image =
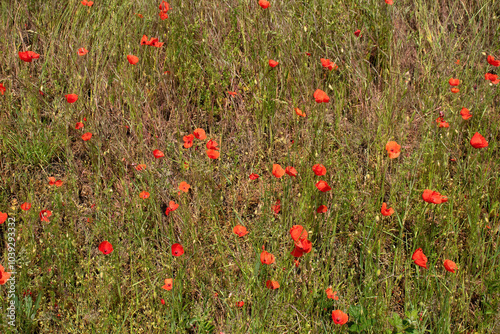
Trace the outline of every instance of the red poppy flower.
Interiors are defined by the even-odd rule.
[[[6,89],[3,84],[4,83],[0,83],[0,91],[1,95],[5,95],[4,94],[6,90]]]
[[[470,144],[475,148],[483,148],[488,147],[488,143],[484,137],[478,132],[476,132],[472,138],[471,137]]]
[[[2,224],[7,220],[8,216],[8,215],[9,214],[0,212],[0,224]]]
[[[313,96],[316,102],[319,103],[328,103],[330,99],[327,94],[323,91],[319,89],[318,89],[314,92]]]
[[[300,108],[296,108],[294,109],[297,115],[302,117],[306,117],[306,113],[299,109]]]
[[[171,9],[169,3],[165,1],[162,1],[159,6],[159,10],[163,12],[167,12]]]
[[[205,140],[207,138],[204,130],[200,128],[196,128],[193,133],[195,138],[196,138],[200,140]]]
[[[295,242],[306,240],[308,236],[308,232],[304,228],[302,225],[293,225],[290,230],[289,232],[292,238]]]
[[[267,265],[271,264],[275,262],[275,256],[270,253],[264,250],[263,250],[261,254],[260,255],[260,260],[262,264],[267,264]]]
[[[278,199],[275,204],[275,205],[272,206],[272,209],[276,215],[280,213],[281,207],[281,201]]]
[[[296,244],[294,248],[294,249],[290,254],[296,258],[298,258],[302,257],[304,253],[303,249],[299,247]]]
[[[135,16],[136,14],[139,18],[143,18],[143,15],[139,13],[135,13]]]
[[[498,75],[491,73],[487,72],[489,73],[485,73],[485,80],[487,80],[492,81],[492,82],[497,80],[498,79]]]
[[[166,215],[168,216],[170,212],[172,212],[176,210],[179,206],[179,204],[177,204],[173,201],[170,201],[168,206],[165,212]]]
[[[311,53],[307,52],[304,53],[308,56],[311,56]]]
[[[142,199],[146,199],[150,197],[150,194],[148,192],[144,191],[142,191],[139,195],[140,198]]]
[[[109,254],[113,251],[113,247],[112,244],[107,241],[102,241],[98,247],[99,251],[100,251],[105,255]]]
[[[354,32],[354,33],[356,37],[362,37],[362,35],[360,35],[361,31],[359,29]]]
[[[327,288],[326,290],[327,298],[330,299],[337,300],[340,298],[337,295],[337,291],[333,291],[331,288]]]
[[[317,210],[317,213],[326,213],[328,210],[327,206],[323,205],[321,205],[317,208],[316,212]]]
[[[83,134],[81,138],[83,139],[81,140],[87,141],[91,139],[92,135],[92,133],[88,132],[84,134]]]
[[[459,89],[455,87],[453,87],[452,89],[451,87],[451,92],[454,93],[458,93],[459,91]]]
[[[49,185],[55,185],[56,179],[53,177],[48,177],[49,183]]]
[[[0,265],[0,285],[4,285],[8,280],[11,276],[11,274],[10,272],[6,272],[4,267]]]
[[[66,98],[68,103],[73,103],[77,101],[78,99],[78,95],[76,94],[66,94],[65,96]]]
[[[316,187],[322,192],[326,192],[331,190],[331,188],[327,183],[326,181],[320,180],[320,181],[316,183]]]
[[[389,158],[392,159],[399,157],[400,153],[401,146],[394,141],[389,141],[386,145],[385,149],[386,149],[389,155]]]
[[[87,49],[83,48],[79,48],[77,51],[77,54],[80,56],[82,56],[86,55],[89,51]]]
[[[219,150],[218,145],[219,144],[215,141],[211,139],[211,140],[208,141],[206,145],[206,148],[210,150]]]
[[[172,278],[168,278],[164,280],[164,285],[162,287],[163,289],[168,291],[172,290],[173,286],[173,280]]]
[[[395,212],[393,208],[387,208],[387,204],[384,202],[382,205],[381,212],[383,216],[390,216]]]
[[[471,118],[472,118],[472,114],[470,114],[470,111],[466,108],[464,106],[460,112],[461,117],[465,120],[467,120]]]
[[[32,62],[33,59],[38,59],[40,56],[40,54],[38,54],[32,51],[25,51],[23,52],[19,52],[18,54],[21,60],[22,60],[25,62]]]
[[[183,136],[184,145],[184,148],[189,148],[193,146],[194,135],[192,134],[190,134],[186,136]]]
[[[259,178],[259,175],[254,173],[253,173],[249,175],[249,177],[251,180],[255,180]]]
[[[452,86],[458,86],[460,84],[460,80],[456,78],[450,78],[449,80],[449,84]]]
[[[270,280],[266,281],[266,287],[269,289],[278,289],[280,286],[278,282],[273,280]]]
[[[317,164],[313,166],[312,169],[315,175],[320,176],[326,175],[326,167],[321,164]]]
[[[290,176],[296,177],[297,175],[297,171],[294,167],[288,166],[287,168],[286,166],[285,172]]]
[[[457,267],[456,263],[450,260],[446,259],[445,260],[443,264],[446,270],[452,273],[455,273],[455,271],[457,268]]]
[[[259,0],[258,4],[264,9],[266,9],[270,6],[270,2],[266,0]]]
[[[322,64],[322,66],[330,70],[330,71],[335,69],[336,71],[338,68],[338,66],[333,62],[332,62],[328,59],[321,58],[320,60]]]
[[[52,214],[53,213],[49,210],[42,210],[39,214],[39,216],[42,222],[49,222],[49,218]]]
[[[228,91],[226,92],[232,96],[236,96],[237,94],[237,92],[232,91]]]
[[[90,1],[83,0],[82,2],[81,0],[82,5],[90,7],[94,4],[92,3],[94,2]]]
[[[412,257],[412,261],[413,260],[415,264],[421,267],[428,269],[427,264],[427,258],[424,254],[421,248],[419,248],[413,253]]]
[[[178,189],[186,193],[188,192],[191,186],[187,183],[184,181],[182,181],[179,185]]]
[[[495,60],[495,58],[493,56],[489,55],[488,54],[487,61],[490,65],[497,67],[500,66],[500,60]]]
[[[441,195],[439,192],[430,190],[429,189],[425,189],[422,195],[423,200],[426,202],[435,204],[439,204],[447,202],[447,197]]]
[[[269,66],[272,68],[276,67],[279,63],[277,61],[270,59],[269,62]]]
[[[141,171],[146,169],[147,167],[147,165],[145,164],[140,164],[136,166],[135,165],[135,169],[138,171]]]
[[[168,16],[167,12],[165,12],[161,11],[159,14],[161,20],[164,20],[168,18]]]
[[[164,157],[164,153],[161,151],[157,149],[156,148],[153,152],[153,154],[157,159],[160,158]]]
[[[141,45],[147,45],[148,41],[148,37],[145,35],[143,35],[140,42]]]
[[[209,149],[210,150],[206,150],[207,156],[211,159],[218,159],[220,155],[220,152],[215,150]]]
[[[63,181],[61,180],[57,180],[55,183],[56,187],[61,187],[63,185]]]
[[[285,170],[278,164],[273,164],[272,174],[277,178],[280,178],[285,174]]]
[[[184,250],[181,244],[176,243],[172,245],[171,248],[172,255],[177,257],[182,255],[184,254]]]
[[[437,123],[439,128],[447,128],[449,127],[449,123],[448,123],[444,121],[444,117],[439,117],[436,119],[436,123]]]
[[[237,234],[239,237],[243,237],[245,235],[249,233],[245,227],[241,225],[236,225],[233,229],[233,233]]]
[[[239,301],[238,303],[237,301],[237,307],[241,307],[240,308],[244,306],[244,302],[243,301]]]
[[[333,320],[335,324],[342,325],[343,325],[348,322],[348,315],[340,310],[336,310],[332,311],[332,320]],[[385,1],[389,4],[392,4],[392,1],[393,0],[387,0]],[[388,1],[390,1],[391,3],[388,3]]]
[[[79,130],[77,129],[80,129],[84,127],[84,124],[81,122],[77,122],[75,128],[75,129]]]
[[[26,202],[22,204],[21,207],[22,210],[26,211],[30,210],[31,206],[31,203]]]
[[[299,240],[296,245],[297,247],[301,248],[304,253],[308,253],[311,252],[312,248],[312,243],[310,240],[306,239],[301,241]]]
[[[131,55],[127,55],[127,59],[130,64],[134,65],[138,63],[139,59],[137,56]]]

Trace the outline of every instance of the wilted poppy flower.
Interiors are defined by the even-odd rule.
[[[427,269],[427,258],[424,254],[421,248],[419,248],[413,253],[412,257],[412,261],[413,260],[415,264],[419,266]]]
[[[264,9],[266,9],[270,6],[270,2],[266,0],[259,0],[258,4]]]
[[[458,86],[460,84],[460,80],[456,78],[450,78],[449,80],[449,84],[452,86]]]
[[[80,56],[82,56],[86,55],[89,51],[87,49],[83,48],[79,48],[77,51],[77,54]]]
[[[316,102],[319,103],[328,103],[330,99],[327,94],[323,91],[319,89],[318,89],[314,92],[313,96]]]
[[[206,152],[207,156],[211,159],[215,159],[219,158],[220,154],[220,152],[215,150],[209,149],[210,150],[206,150]]]
[[[471,112],[466,108],[464,106],[460,112],[461,117],[465,120],[467,120],[471,118],[472,116],[473,115],[469,113]]]
[[[158,158],[164,157],[164,153],[161,151],[157,149],[156,148],[153,152],[153,156],[154,154],[155,158],[159,159]]]
[[[500,60],[495,60],[495,58],[493,56],[489,55],[488,54],[487,61],[490,65],[497,67],[500,66]]]
[[[478,132],[476,132],[472,138],[471,137],[470,144],[475,148],[483,148],[488,147],[488,143],[484,137]]]
[[[331,288],[327,288],[326,290],[327,298],[330,299],[337,300],[340,298],[337,295],[337,291],[333,291]]]
[[[288,166],[287,168],[286,166],[285,172],[290,176],[296,177],[297,175],[297,171],[294,167]]]
[[[361,31],[359,29],[354,32],[354,33],[356,37],[362,37],[362,35],[360,35]]]
[[[297,115],[302,117],[306,117],[306,116],[305,112],[304,112],[298,108],[296,108],[294,109]]]
[[[275,204],[275,205],[272,206],[272,209],[276,215],[280,213],[281,207],[281,201],[278,199]]]
[[[269,66],[273,68],[277,66],[279,63],[277,61],[270,59],[269,62]]]
[[[254,173],[253,173],[249,175],[249,177],[251,180],[255,180],[259,178],[259,175]]]
[[[66,98],[68,103],[73,103],[77,101],[78,99],[78,95],[76,94],[66,94],[65,96]]]
[[[83,134],[81,138],[83,139],[81,140],[87,141],[91,139],[92,135],[92,133],[88,132],[84,134]]]
[[[147,167],[147,165],[145,164],[140,164],[136,166],[135,165],[135,169],[138,171],[141,171],[146,169]]]
[[[204,130],[200,128],[196,128],[193,133],[196,138],[200,140],[203,140],[207,138]]]
[[[328,59],[321,58],[320,60],[322,64],[322,66],[330,70],[330,71],[336,69],[334,70],[338,69],[338,66],[333,62],[332,62]]]
[[[150,194],[148,192],[144,191],[142,191],[139,195],[140,198],[142,199],[146,199],[150,197]]]
[[[387,204],[384,202],[382,205],[381,212],[383,216],[390,216],[395,212],[393,208],[387,208]]]
[[[437,123],[439,128],[447,128],[449,127],[449,123],[448,123],[444,121],[444,117],[439,117],[436,119],[436,123]]]
[[[275,256],[270,253],[264,250],[263,250],[261,254],[260,255],[260,260],[262,264],[267,264],[267,265],[271,264],[275,262]]]
[[[0,212],[0,224],[2,224],[7,220],[8,216],[8,215],[9,214]]]
[[[392,159],[397,158],[400,154],[400,152],[401,146],[394,141],[389,141],[386,145],[385,149],[386,149],[389,155],[389,158]]]
[[[219,144],[215,141],[211,139],[211,140],[208,141],[206,145],[206,148],[210,150],[219,150],[218,145]]]
[[[168,216],[170,212],[172,212],[176,210],[179,206],[179,204],[177,204],[173,201],[170,201],[168,207],[166,209],[165,214]]]
[[[278,164],[273,164],[273,166],[272,173],[275,177],[280,178],[285,174],[285,170]]]
[[[5,95],[4,94],[6,90],[6,89],[3,84],[4,83],[0,83],[0,91],[1,95]]]
[[[181,244],[176,243],[171,246],[172,255],[177,257],[182,255],[184,254],[184,250]]]
[[[238,303],[237,301],[237,307],[241,307],[240,308],[244,306],[244,302],[243,301],[239,301]]]
[[[322,192],[326,192],[331,190],[331,188],[327,183],[326,181],[320,180],[320,181],[316,183],[316,187]]]
[[[22,204],[21,207],[22,210],[26,211],[30,210],[31,206],[31,203],[26,202]]]
[[[317,213],[326,213],[328,210],[327,206],[323,205],[320,205],[317,209]]]
[[[278,282],[273,280],[270,280],[266,281],[266,287],[269,289],[278,289],[280,286]]]
[[[80,129],[84,127],[84,124],[81,122],[77,122],[75,128],[75,129],[79,130],[77,129]]]
[[[308,236],[308,232],[304,228],[302,225],[293,225],[290,230],[289,232],[293,240],[296,242],[304,240],[306,240]]]
[[[188,148],[192,147],[193,144],[194,136],[193,134],[190,134],[186,136],[183,136],[184,145],[184,148]]]
[[[425,189],[422,195],[423,200],[429,203],[438,204],[444,203],[448,201],[447,197],[441,195],[439,192],[430,190],[429,189]]]
[[[443,264],[446,270],[450,272],[455,273],[455,271],[457,268],[457,267],[456,263],[450,260],[446,259],[445,260]]]
[[[93,2],[91,1],[82,0],[81,3],[82,5],[90,7],[93,5]]]
[[[189,191],[190,187],[190,185],[184,181],[182,181],[179,185],[178,189],[186,193]]]
[[[233,233],[237,234],[239,237],[243,237],[245,235],[249,233],[245,227],[241,225],[236,225],[233,229]]]
[[[459,89],[455,87],[453,87],[452,89],[451,87],[451,92],[454,93],[458,93],[459,91]]]
[[[4,285],[11,276],[11,274],[10,272],[6,272],[4,267],[0,265],[0,285]]]
[[[43,210],[39,213],[39,216],[42,222],[49,222],[49,218],[52,214],[53,213],[49,210],[45,210],[47,209]]]
[[[131,55],[127,55],[127,59],[130,64],[134,65],[138,63],[139,59],[137,56]]]
[[[164,280],[164,286],[163,284],[162,288],[168,291],[172,290],[173,286],[173,280],[172,278],[168,278]]]
[[[321,164],[315,164],[312,168],[313,171],[315,175],[320,176],[326,175],[326,167]]]
[[[340,310],[336,310],[332,311],[332,320],[333,320],[335,324],[342,325],[343,325],[348,322],[348,315]],[[390,1],[391,3],[387,3],[389,4],[393,4],[392,3],[392,0],[385,0],[387,1],[385,2]]]
[[[103,241],[98,247],[99,251],[100,251],[105,255],[110,254],[113,250],[112,244],[107,241]]]
[[[40,55],[32,51],[25,51],[23,52],[19,52],[18,54],[21,60],[22,60],[25,62],[32,62],[33,59],[38,59]]]

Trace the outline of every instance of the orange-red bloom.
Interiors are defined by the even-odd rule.
[[[330,71],[335,69],[336,71],[338,68],[338,66],[333,62],[332,62],[328,59],[321,58],[320,60],[322,64],[322,66],[330,70]]]
[[[393,0],[385,0],[385,3],[389,5],[393,5]]]
[[[393,208],[387,208],[387,204],[385,202],[382,204],[381,213],[384,216],[390,216],[395,212]]]
[[[401,146],[394,141],[389,141],[386,145],[385,149],[386,149],[389,155],[389,158],[392,159],[399,157],[400,153]]]
[[[264,250],[263,250],[261,254],[260,255],[260,260],[262,264],[267,264],[267,265],[271,264],[275,262],[275,256],[270,253]]]
[[[488,54],[487,61],[490,65],[497,67],[500,66],[500,60],[495,60],[495,58],[493,56],[489,55]]]
[[[272,68],[276,67],[279,63],[277,61],[270,59],[269,62],[269,66]]]
[[[281,202],[278,198],[276,202],[272,207],[272,209],[276,215],[280,213],[281,207]]]
[[[249,177],[251,180],[255,180],[259,178],[259,175],[254,173],[253,173],[249,175]]]
[[[332,320],[333,320],[335,324],[342,325],[343,325],[348,322],[348,315],[340,310],[336,310],[332,311]],[[386,0],[386,1],[387,3],[389,0]],[[391,1],[392,3],[392,0],[390,0]]]
[[[273,280],[270,280],[266,281],[266,287],[269,289],[278,289],[280,286],[278,282]]]
[[[22,204],[21,207],[22,210],[26,211],[30,210],[31,206],[31,203],[26,202]]]
[[[92,135],[92,133],[88,132],[84,134],[83,134],[81,138],[83,139],[81,140],[87,141],[91,139]]]
[[[323,205],[320,205],[317,209],[317,213],[326,213],[328,210],[327,206]]]
[[[47,209],[43,210],[39,213],[39,216],[42,222],[49,222],[49,218],[52,214],[53,213],[49,210],[45,210]]]
[[[449,123],[448,123],[444,121],[444,117],[439,117],[436,119],[436,123],[437,123],[439,128],[447,128],[449,127]]]
[[[5,95],[4,94],[6,90],[6,89],[3,84],[4,83],[0,83],[0,91],[1,95]]]
[[[177,257],[183,255],[184,253],[184,251],[183,246],[177,243],[176,243],[171,246],[172,255]]]
[[[237,92],[232,91],[228,91],[226,92],[232,96],[236,96],[237,94]]]
[[[106,240],[102,242],[101,243],[98,247],[99,251],[100,251],[105,255],[110,254],[113,250],[112,244]]]
[[[220,152],[212,149],[210,149],[206,150],[206,152],[207,156],[211,159],[215,159],[219,158],[220,154]]]
[[[210,150],[219,150],[218,145],[219,144],[215,141],[211,139],[206,143],[206,148]]]
[[[285,170],[286,174],[288,174],[290,176],[296,177],[297,175],[297,171],[294,167],[288,166],[287,166]]]
[[[435,204],[439,204],[447,202],[447,197],[441,195],[439,192],[430,190],[429,189],[425,189],[422,195],[423,200],[426,202]]]
[[[25,62],[32,62],[33,59],[38,59],[40,56],[40,54],[38,54],[32,51],[25,51],[23,52],[19,52],[18,54],[21,60],[22,60]]]
[[[172,212],[176,210],[179,206],[179,204],[177,204],[173,201],[170,201],[168,207],[166,209],[165,214],[168,216],[170,212]]]
[[[141,171],[146,169],[147,167],[147,165],[145,164],[137,164],[139,165],[135,166],[135,168],[137,171]]]
[[[328,103],[330,99],[328,95],[323,91],[319,89],[318,89],[314,92],[313,96],[316,102],[319,103]]]
[[[454,93],[458,93],[459,91],[459,89],[455,87],[453,87],[452,89],[451,87],[451,92]]]
[[[455,273],[455,271],[457,268],[457,267],[456,263],[450,260],[446,259],[445,260],[443,264],[446,270],[450,272]]]
[[[478,132],[476,132],[472,138],[471,137],[470,144],[475,148],[483,148],[488,147],[488,143],[484,137]]]
[[[337,291],[333,291],[331,288],[327,288],[326,290],[327,298],[330,299],[337,300],[340,298],[337,295]]]
[[[0,212],[0,224],[2,224],[7,220],[8,216],[8,215],[9,214]]]
[[[270,6],[270,2],[266,0],[259,0],[258,4],[264,9],[266,9]]]
[[[186,136],[183,136],[184,145],[184,148],[189,148],[193,146],[194,135],[192,134],[190,134]]]
[[[180,191],[182,191],[186,193],[189,191],[190,187],[190,185],[184,181],[182,181],[179,185],[179,187],[178,187]]]
[[[272,173],[275,177],[280,178],[285,174],[285,170],[278,164],[273,164],[273,166]]]
[[[498,76],[498,75],[491,73],[487,72],[489,73],[485,73],[485,80],[489,80],[490,81],[494,84],[498,84],[499,83]]]
[[[133,55],[127,55],[127,59],[130,64],[134,65],[138,63],[139,59],[137,56]]]
[[[428,269],[427,264],[427,258],[424,254],[422,249],[420,248],[419,248],[413,253],[412,257],[412,261],[413,260],[415,264],[421,267]]]
[[[4,285],[11,276],[11,274],[10,272],[6,272],[4,267],[0,265],[0,285]]]
[[[312,168],[313,171],[315,175],[320,176],[326,175],[326,167],[321,164],[315,164]]]
[[[200,140],[205,140],[207,137],[205,131],[201,128],[196,128],[193,133],[194,137]]]
[[[66,94],[65,96],[66,98],[68,103],[73,103],[77,101],[78,99],[78,95],[76,94]]]
[[[168,291],[172,290],[173,286],[173,280],[172,278],[168,278],[164,280],[164,286],[163,284],[162,288]]]
[[[302,225],[293,225],[289,232],[292,238],[296,243],[300,241],[306,240],[308,236],[308,232],[304,228]]]
[[[83,128],[84,126],[85,125],[81,122],[77,122],[75,126],[75,130],[76,128],[77,130]]]
[[[154,154],[155,158],[159,159],[158,158],[164,157],[164,153],[161,151],[157,149],[156,148],[153,152],[153,156]]]
[[[83,0],[81,2],[81,4],[85,6],[92,7],[92,6],[94,2],[93,1],[89,1]]]
[[[450,86],[458,86],[460,84],[460,80],[456,78],[450,78],[449,81]]]
[[[140,198],[142,199],[146,199],[150,197],[150,194],[146,191],[142,191],[139,195]]]
[[[354,33],[356,37],[362,37],[362,35],[360,35],[361,31],[359,29],[354,32]]]
[[[83,48],[79,48],[77,51],[77,54],[80,56],[82,56],[86,55],[89,51],[87,49]]]
[[[306,113],[299,109],[300,108],[296,108],[294,109],[297,115],[302,117],[306,117]]]
[[[249,233],[245,227],[241,225],[236,225],[233,229],[233,233],[237,234],[239,237],[243,237],[245,235]]]
[[[327,183],[326,181],[320,180],[320,181],[316,183],[316,187],[322,192],[326,192],[330,190],[331,190],[331,188]]]
[[[464,106],[460,112],[461,117],[465,120],[467,120],[471,118],[472,118],[472,114],[470,114],[470,111],[466,108]]]

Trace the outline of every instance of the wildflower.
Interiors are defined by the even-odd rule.
[[[446,259],[445,260],[443,264],[446,270],[452,273],[455,273],[455,271],[457,268],[457,267],[456,263],[450,260]]]
[[[43,209],[39,214],[39,216],[42,222],[49,222],[49,218],[52,214],[53,213],[49,210]]]
[[[147,165],[145,164],[137,164],[139,165],[135,166],[135,168],[137,171],[141,171],[146,169],[147,167]]]
[[[314,92],[313,97],[314,97],[316,102],[319,103],[328,103],[330,99],[327,94],[323,91],[319,89],[318,89]]]
[[[153,152],[153,156],[154,154],[155,158],[159,159],[158,158],[164,157],[164,153],[161,151],[157,149],[156,148]]]
[[[83,134],[81,138],[83,139],[81,140],[87,141],[91,139],[92,135],[92,133],[88,132],[84,134]]]
[[[413,260],[415,264],[421,267],[428,269],[427,264],[427,258],[424,254],[421,248],[419,248],[413,253],[412,257],[412,261]]]
[[[98,247],[99,251],[100,251],[105,255],[110,254],[113,250],[112,244],[107,241],[103,241]]]
[[[326,175],[326,167],[321,164],[317,164],[313,166],[312,169],[315,175],[320,176]]]
[[[385,149],[386,149],[389,155],[389,158],[392,159],[399,157],[400,153],[401,146],[394,141],[389,141],[386,145]]]
[[[361,31],[359,29],[354,32],[355,36],[359,38],[360,37],[362,37],[362,35],[360,35]]]
[[[19,52],[18,54],[21,60],[22,60],[25,62],[32,62],[33,59],[39,59],[40,55],[32,51],[25,51],[23,52]]]
[[[9,214],[0,212],[0,224],[2,224],[7,220],[8,216],[8,215]]]
[[[270,2],[266,0],[259,0],[258,4],[264,9],[266,9],[270,6]]]
[[[245,235],[249,233],[245,227],[241,225],[236,225],[233,229],[233,233],[237,234],[239,237],[243,237]]]
[[[439,128],[447,128],[449,127],[449,123],[448,123],[444,121],[444,117],[439,117],[436,119],[436,123],[437,123]]]
[[[495,58],[493,56],[489,55],[488,54],[487,61],[490,65],[497,67],[500,66],[500,60],[495,60]]]
[[[166,209],[165,214],[168,216],[170,212],[172,212],[176,210],[179,206],[179,204],[177,204],[173,201],[170,201],[168,207]]]
[[[77,122],[75,126],[75,130],[76,128],[77,130],[83,128],[84,126],[85,125],[81,122]]]
[[[82,56],[86,55],[89,51],[87,49],[83,48],[79,48],[77,51],[77,54],[80,56]]]
[[[183,136],[184,145],[184,148],[188,148],[192,147],[193,144],[194,136],[193,134],[190,134],[186,136]]]
[[[306,116],[305,112],[302,111],[298,108],[296,108],[294,109],[297,115],[302,117],[306,117]]]
[[[260,260],[262,264],[267,264],[267,265],[271,264],[275,262],[275,256],[270,253],[264,250],[263,250],[260,256]]]
[[[472,117],[472,113],[471,115],[470,112],[467,108],[463,107],[460,112],[461,117],[465,120],[467,120],[471,118]]]
[[[272,207],[272,209],[276,215],[280,213],[281,207],[281,202],[278,198],[276,202]]]
[[[5,91],[6,93],[6,89],[3,84],[3,83],[0,83],[0,91],[1,95],[4,95]]]
[[[285,174],[285,170],[278,164],[273,164],[272,174],[277,178],[280,178]]]
[[[331,190],[331,188],[327,183],[326,181],[320,180],[320,181],[316,183],[316,187],[322,192],[326,192]]]
[[[332,312],[332,320],[333,320],[335,324],[342,325],[343,325],[348,322],[348,315],[345,313],[339,310],[335,310],[333,311]],[[391,1],[391,5],[392,4],[392,0],[387,0],[385,1]]]
[[[328,300],[329,299],[337,300],[340,298],[337,295],[337,291],[333,291],[331,288],[327,288],[325,292],[326,292]]]
[[[330,70],[337,70],[338,68],[338,66],[333,62],[332,62],[328,59],[321,58],[320,60],[322,64],[322,66]]]
[[[206,150],[206,152],[207,156],[211,159],[216,159],[220,157],[220,152],[215,150],[209,149],[210,150]]]
[[[92,7],[93,3],[93,1],[90,1],[82,0],[81,3],[84,7],[85,6]]]
[[[8,280],[11,276],[11,274],[10,272],[6,272],[4,267],[0,265],[0,285],[4,285]]]
[[[191,186],[187,183],[184,181],[182,181],[179,185],[178,189],[186,193],[188,192]]]
[[[183,255],[184,253],[184,251],[183,246],[177,243],[176,243],[172,245],[171,248],[172,255],[177,257]]]
[[[269,62],[269,66],[272,68],[276,67],[279,63],[277,61],[270,59]]]
[[[78,99],[78,95],[76,94],[66,94],[65,96],[67,100],[67,102],[71,104],[77,101]]]
[[[139,59],[137,56],[131,55],[127,55],[127,59],[130,64],[134,65],[138,63]]]
[[[22,204],[21,207],[22,210],[26,211],[30,210],[31,206],[31,203],[26,202]]]
[[[297,171],[294,167],[288,166],[287,168],[286,166],[285,172],[290,176],[296,177],[297,175]]]
[[[471,137],[470,144],[475,148],[483,148],[488,147],[488,143],[484,137],[478,132],[476,132],[472,138]]]
[[[278,289],[280,286],[278,282],[273,280],[270,280],[266,281],[266,287],[269,289]]]
[[[255,180],[259,178],[259,175],[254,173],[253,173],[249,175],[249,177],[251,180]]]
[[[387,204],[385,202],[382,204],[381,213],[384,216],[390,216],[395,212],[393,208],[387,208]]]
[[[426,202],[435,204],[439,204],[447,202],[447,197],[441,195],[439,192],[430,190],[429,189],[425,189],[422,195],[423,200]]]
[[[456,78],[450,78],[449,81],[450,86],[458,86],[460,84],[460,80]]]
[[[241,307],[240,308],[244,306],[244,302],[243,301],[239,301],[238,303],[237,301],[237,307]]]
[[[148,192],[144,191],[142,191],[139,195],[140,198],[142,199],[146,199],[150,197],[150,194]]]
[[[316,212],[317,210],[317,213],[326,213],[328,210],[327,206],[323,205],[321,205],[317,208]]]
[[[173,286],[173,280],[172,278],[168,278],[164,280],[164,285],[162,287],[163,289],[168,291],[172,290]]]
[[[207,138],[204,130],[200,128],[196,128],[193,133],[194,137],[200,140],[205,140]]]

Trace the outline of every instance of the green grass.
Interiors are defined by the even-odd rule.
[[[484,74],[495,69],[485,61],[488,54],[500,57],[500,6],[493,0],[424,2],[412,0],[395,0],[391,7],[382,0],[331,1],[272,1],[269,9],[262,9],[256,1],[172,1],[168,20],[159,20],[159,2],[98,0],[89,8],[76,1],[10,1],[0,3],[0,81],[8,89],[0,98],[0,211],[16,219],[16,327],[22,333],[400,333],[498,333],[500,329],[500,260],[499,87],[484,80]],[[299,224],[306,228],[314,247],[295,267],[290,227]],[[202,127],[209,137],[185,150],[182,137]],[[422,201],[423,189],[433,189],[448,197],[448,202],[437,205]],[[297,168],[298,176],[277,178],[270,174],[274,163]],[[215,160],[207,158],[205,145],[208,138],[218,141],[221,155]],[[410,258],[418,247],[427,255],[429,269],[418,268]],[[489,147],[475,150],[468,142],[477,131],[489,141]],[[384,147],[392,139],[402,146],[400,157],[390,160]],[[337,308],[349,314],[349,324],[335,325],[330,314]],[[38,52],[41,58],[24,64],[16,53],[26,50]],[[312,97],[315,89],[322,89],[331,97],[328,104],[317,104]],[[8,308],[8,283],[0,288],[0,314]],[[262,245],[277,258],[273,265],[260,264]],[[165,43],[161,48],[139,45],[143,34]],[[174,258],[169,249],[174,242],[183,244],[186,254]],[[105,256],[97,248],[104,239],[112,243],[115,251]],[[455,275],[444,270],[443,259],[451,259],[459,265]],[[338,69],[331,72],[321,67],[320,57],[336,62]],[[326,176],[315,176],[310,168],[319,162],[327,168]],[[239,239],[231,230],[239,223],[251,233]],[[325,179],[333,190],[321,194],[314,183]],[[459,93],[451,94],[448,79],[460,78]],[[438,128],[435,121],[441,111],[450,128]],[[166,217],[164,211],[172,199],[181,206]],[[396,212],[385,218],[380,212],[383,201]],[[40,222],[39,211],[51,209],[50,222]],[[0,319],[1,333],[13,332],[3,315]],[[183,180],[191,185],[190,192],[178,194],[178,186]],[[327,299],[325,290],[329,287],[338,292],[339,300]],[[175,278],[172,291],[162,289],[165,278]],[[459,114],[465,106],[474,116],[465,122]],[[50,176],[64,181],[62,188],[48,185]],[[8,243],[8,225],[0,225],[0,237]],[[78,102],[69,105],[63,95],[79,94]],[[266,289],[266,280],[278,280],[280,289]],[[128,53],[140,58],[135,67],[126,61]],[[280,199],[282,211],[276,216],[270,208]],[[33,204],[29,212],[19,209],[24,201]],[[154,159],[154,149],[164,151],[165,158]],[[303,119],[294,114],[296,106],[308,115]],[[4,248],[0,261],[6,267],[8,250]],[[80,138],[85,131],[94,134],[88,142]],[[329,208],[324,214],[315,213],[322,203]],[[81,46],[90,51],[83,57],[76,55]],[[148,168],[139,172],[133,167],[144,162]],[[138,198],[143,189],[152,195],[147,199]],[[261,175],[257,181],[248,179],[251,172]],[[85,128],[76,131],[75,122],[84,122]],[[271,70],[268,59],[280,62]],[[353,34],[360,28],[361,39]]]

